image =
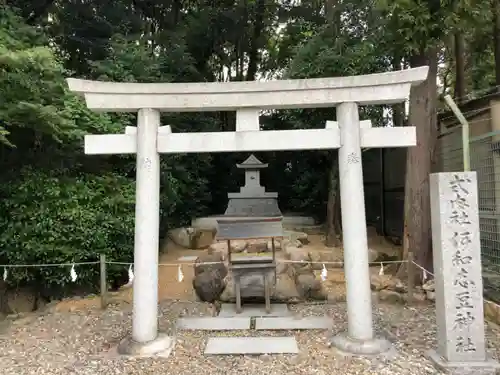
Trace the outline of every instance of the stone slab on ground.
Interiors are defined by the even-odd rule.
[[[184,330],[210,330],[214,331],[235,330],[249,330],[251,326],[251,317],[186,317],[178,319],[177,324],[177,328]]]
[[[248,304],[248,305],[242,304],[242,312],[238,314],[236,312],[236,304],[222,304],[218,317],[279,317],[290,316],[291,314],[286,304],[271,304],[271,311],[268,315],[265,310],[265,306],[263,305]]]
[[[186,261],[186,262],[190,261],[194,261],[199,257],[197,256],[182,256],[178,258],[178,261]]]
[[[298,348],[296,340],[294,337],[214,337],[208,339],[204,354],[207,355],[249,355],[274,354],[298,354]]]
[[[257,318],[255,322],[255,330],[302,330],[325,329],[331,329],[333,326],[333,320],[329,317],[302,317],[298,318],[292,317],[269,317]]]

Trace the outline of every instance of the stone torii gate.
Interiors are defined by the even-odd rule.
[[[428,66],[400,71],[351,77],[253,82],[206,83],[120,83],[67,79],[71,91],[84,95],[88,108],[99,112],[138,112],[137,127],[127,127],[124,134],[86,135],[85,140],[85,154],[137,154],[134,262],[135,274],[133,296],[132,336],[120,348],[124,354],[158,354],[169,344],[168,338],[158,334],[158,263],[160,180],[159,153],[248,152],[290,150],[339,149],[339,162],[345,273],[347,287],[348,333],[333,337],[333,344],[341,350],[356,354],[377,354],[391,349],[387,340],[375,339],[373,325],[361,154],[361,148],[404,147],[417,145],[415,127],[372,128],[369,121],[359,121],[358,105],[387,104],[402,102],[408,98],[411,85],[421,83],[427,78]],[[301,130],[260,131],[259,110],[273,109],[332,107],[337,106],[337,122],[327,122],[325,129]],[[189,111],[236,111],[236,132],[173,133],[170,126],[160,126],[160,112],[184,112]]]

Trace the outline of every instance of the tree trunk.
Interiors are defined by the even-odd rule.
[[[334,247],[339,245],[338,230],[340,220],[339,219],[339,206],[340,202],[339,185],[339,171],[338,158],[335,152],[330,153],[331,164],[329,170],[329,185],[327,207],[327,212],[326,245],[328,247]]]
[[[493,17],[494,23],[493,28],[494,46],[495,68],[495,83],[498,87],[500,84],[500,0],[492,0],[493,12]]]
[[[454,95],[458,103],[464,98],[465,94],[465,42],[463,33],[457,30],[454,35],[454,44],[455,66],[455,86]]]
[[[7,284],[2,280],[0,280],[0,314],[4,314],[7,315],[12,313],[12,311],[9,306],[8,302],[7,293]]]
[[[340,0],[324,0],[325,17],[325,21],[329,28],[331,33],[332,37],[337,37],[340,35],[342,23],[341,21],[341,17]]]
[[[264,26],[265,0],[257,0],[256,5],[253,34],[250,47],[249,56],[249,61],[247,75],[247,81],[251,81],[255,80],[259,62],[260,58],[259,49],[261,36]]]
[[[405,110],[404,103],[397,103],[392,106],[392,112],[393,126],[397,127],[404,126]],[[402,64],[402,58],[399,53],[395,53],[393,57],[392,65],[394,71],[398,71],[402,69],[401,62]]]
[[[430,49],[425,53],[417,54],[411,57],[410,63],[412,67],[429,65],[429,76],[425,82],[411,89],[410,102],[410,112],[409,121],[411,125],[416,127],[417,139],[417,146],[408,148],[405,193],[405,203],[409,206],[405,226],[407,233],[408,248],[412,250],[415,255],[415,260],[419,265],[432,272],[433,268],[432,261],[430,205],[429,178],[437,141],[437,120],[436,116],[437,94],[436,80],[437,76],[437,49]]]

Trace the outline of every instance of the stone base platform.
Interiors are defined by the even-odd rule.
[[[117,354],[126,356],[137,357],[158,357],[167,358],[171,353],[175,345],[175,338],[162,333],[161,332],[155,340],[145,343],[139,343],[134,341],[131,337],[127,337],[121,341],[117,348]]]
[[[394,357],[396,353],[392,345],[387,339],[377,338],[371,340],[361,341],[352,339],[346,334],[339,334],[341,335],[334,336],[332,340],[332,346],[339,350],[343,355],[366,356],[370,357],[375,356],[381,356]]]
[[[449,373],[451,375],[495,375],[500,369],[500,364],[492,359],[488,359],[483,362],[448,362],[437,353],[436,351],[432,350],[427,353],[427,356],[434,364],[439,370]]]

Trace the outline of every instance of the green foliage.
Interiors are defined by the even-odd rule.
[[[133,182],[117,174],[110,173],[100,176],[82,174],[72,177],[66,171],[46,172],[25,168],[10,185],[2,189],[3,198],[0,203],[0,261],[9,264],[37,264],[82,262],[98,260],[100,254],[106,254],[109,260],[120,261],[129,261],[133,250],[134,221],[133,216],[135,195]],[[7,280],[11,283],[31,284],[43,282],[46,287],[50,288],[56,285],[62,287],[70,283],[69,268],[47,267],[45,268],[25,268],[13,269]],[[76,283],[81,286],[92,286],[98,275],[98,266],[80,266],[77,270],[80,277]],[[111,274],[111,283],[116,275]]]
[[[381,55],[374,41],[374,35],[351,28],[342,29],[337,35],[330,25],[320,25],[312,37],[305,39],[297,49],[295,56],[291,61],[285,74],[287,78],[310,78],[344,76],[384,72],[389,69],[387,57]],[[280,161],[282,170],[278,172],[281,179],[279,189],[282,200],[288,204],[288,209],[306,212],[321,219],[326,212],[326,204],[329,186],[328,171],[332,163],[332,158],[336,158],[336,152],[314,151],[296,153],[295,157],[276,154],[275,158]],[[326,121],[336,119],[335,108],[328,109],[302,109],[284,112],[276,115],[280,121],[287,123],[294,128],[321,128],[325,126]],[[363,107],[361,111],[361,116],[371,119],[375,125],[383,125],[382,107]]]
[[[127,125],[136,125],[136,114],[99,114],[88,110],[83,99],[69,93],[65,81],[67,76],[122,82],[175,82],[244,80],[254,78],[248,67],[257,66],[257,77],[305,78],[364,74],[387,71],[432,47],[437,47],[444,66],[440,68],[443,81],[453,84],[453,49],[449,42],[455,30],[462,30],[466,39],[469,89],[484,89],[494,81],[492,30],[493,18],[489,1],[469,0],[450,1],[436,0],[270,1],[243,1],[165,1],[148,2],[117,0],[112,2],[69,0],[62,2],[11,1],[20,7],[20,13],[4,5],[0,11],[0,225],[0,263],[46,263],[96,260],[101,251],[111,259],[129,261],[132,257],[135,156],[85,156],[82,147],[84,134],[122,133]],[[221,213],[227,204],[227,192],[238,188],[243,175],[233,166],[248,154],[195,155],[163,155],[161,161],[161,236],[171,227],[186,224],[195,216]],[[270,164],[263,177],[267,189],[279,192],[281,209],[324,216],[328,187],[328,172],[336,152],[311,151],[270,153],[258,156]],[[335,108],[268,112],[261,119],[264,129],[319,128],[336,117]],[[215,113],[162,114],[162,123],[171,125],[175,132],[234,130],[234,113]],[[69,287],[69,269],[44,268],[15,271],[9,281],[14,283]],[[381,126],[385,122],[383,107],[362,107],[361,116]],[[96,283],[97,267],[80,267],[78,285],[91,287]],[[120,277],[112,272],[111,281]]]
[[[21,19],[7,9],[0,13],[0,72],[0,117],[1,121],[0,134],[0,141],[8,142],[7,135],[15,128],[26,127],[34,129],[39,133],[47,134],[57,140],[61,140],[75,129],[73,121],[62,115],[60,109],[63,105],[65,90],[63,77],[64,70],[49,47],[42,45],[45,41],[42,35],[33,28],[24,25]]]

